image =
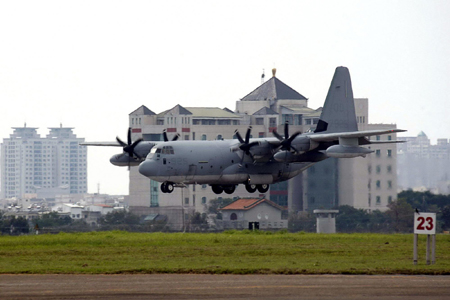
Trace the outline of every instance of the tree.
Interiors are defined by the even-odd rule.
[[[224,207],[235,201],[234,199],[230,198],[225,198],[223,199],[214,199],[210,200],[208,207],[208,213],[213,214],[217,214],[217,219],[221,219],[221,214],[219,210]]]
[[[1,228],[2,234],[10,234],[12,235],[25,234],[29,232],[29,225],[27,220],[23,217],[17,217],[13,216],[9,218],[2,218],[2,224]]]
[[[198,212],[194,212],[189,218],[189,229],[187,230],[198,231],[205,230],[208,228],[207,215],[204,213],[202,214]]]
[[[370,228],[370,214],[366,211],[362,209],[357,209],[353,207],[347,205],[343,205],[338,207],[339,212],[336,217],[336,228],[338,232],[368,232]]]
[[[444,230],[450,230],[450,205],[445,205],[447,206],[444,206],[441,212],[442,212],[441,216],[442,224],[443,222],[442,226]]]
[[[314,232],[316,229],[316,219],[314,215],[314,214],[307,212],[292,212],[289,214],[288,221],[288,230],[291,232],[297,232],[301,231],[310,232]]]
[[[388,204],[389,209],[386,213],[388,216],[395,232],[412,232],[413,228],[414,218],[414,210],[408,202],[407,202],[405,198],[399,198],[399,199]]]
[[[140,217],[130,212],[128,212],[124,210],[120,210],[118,211],[113,211],[108,213],[104,216],[99,219],[99,223],[103,225],[121,225],[125,224],[130,225],[136,225],[140,223]]]
[[[61,216],[56,212],[49,212],[51,213],[44,214],[34,221],[34,225],[38,224],[40,228],[49,227],[58,227],[71,224],[72,223],[72,219],[68,216]]]

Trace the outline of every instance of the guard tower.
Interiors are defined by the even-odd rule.
[[[316,209],[312,212],[317,215],[316,216],[316,225],[317,233],[336,233],[336,222],[335,217],[339,212],[339,210],[330,210],[320,209]]]

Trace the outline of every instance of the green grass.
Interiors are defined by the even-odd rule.
[[[200,273],[223,274],[404,274],[450,274],[450,235],[437,235],[436,265],[425,265],[425,235],[419,236],[419,265],[412,265],[413,247],[413,235],[363,234],[339,234],[281,233],[269,234],[231,231],[217,234],[171,233],[134,233],[115,231],[111,232],[69,233],[21,236],[16,237],[0,236],[0,273],[65,273],[69,274],[84,273],[100,274],[135,273]]]

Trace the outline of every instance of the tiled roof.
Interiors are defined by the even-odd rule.
[[[308,100],[305,97],[287,85],[277,78],[273,77],[267,81],[250,93],[240,100],[243,101],[250,101],[273,100],[284,100],[282,99],[291,100]]]
[[[264,107],[262,108],[253,114],[254,115],[278,115],[278,113],[273,110],[272,109],[267,107]]]
[[[285,208],[269,200],[262,198],[264,199],[246,198],[242,198],[244,199],[239,199],[220,209],[223,210],[248,210],[253,208],[260,204],[265,203],[274,207],[280,210],[284,210]]]
[[[193,113],[193,117],[198,118],[241,118],[240,116],[232,112],[216,107],[187,107],[186,109]]]
[[[149,109],[144,105],[142,105],[137,109],[129,114],[130,115],[155,115],[155,113]]]

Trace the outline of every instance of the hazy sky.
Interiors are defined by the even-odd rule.
[[[213,106],[235,108],[235,102],[259,86],[262,69],[269,77],[273,67],[277,67],[277,77],[309,99],[309,106],[315,108],[322,106],[335,68],[342,65],[350,69],[355,97],[369,97],[369,122],[374,123],[396,123],[398,128],[407,129],[406,136],[416,136],[422,129],[435,143],[437,138],[450,138],[450,1],[262,1],[94,1],[0,1],[0,98],[2,106],[0,120],[0,139],[7,138],[12,132],[11,127],[27,126],[40,128],[38,132],[44,137],[48,132],[47,127],[66,126],[75,128],[75,133],[89,141],[113,141],[117,135],[125,139],[128,125],[128,114],[143,104],[157,113],[179,104],[185,106]],[[102,193],[128,193],[128,174],[126,168],[113,167],[108,161],[112,154],[121,152],[120,148],[92,148],[88,150],[88,192],[96,192],[98,182]]]

